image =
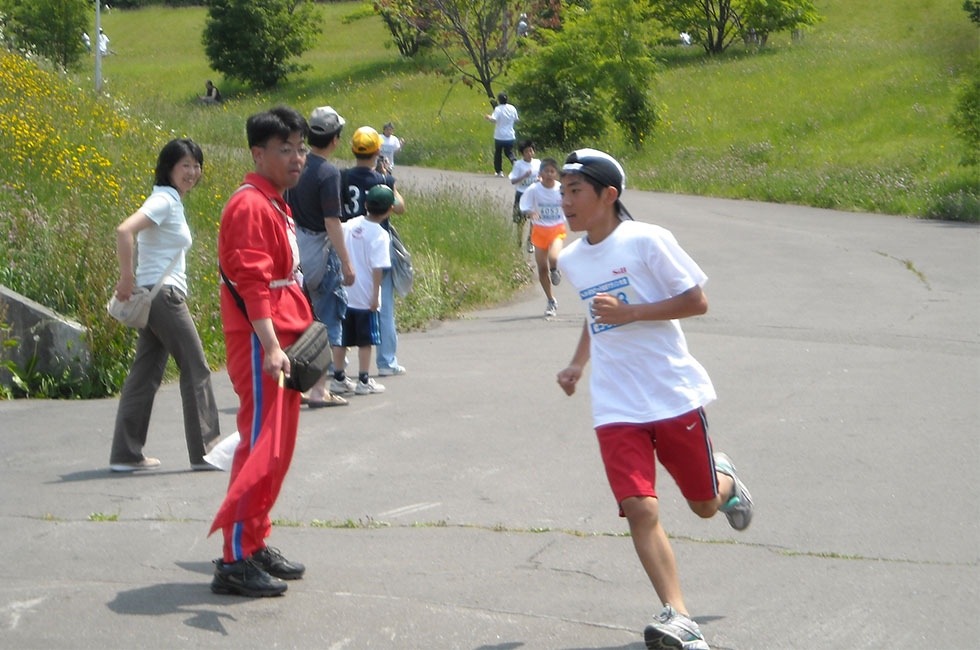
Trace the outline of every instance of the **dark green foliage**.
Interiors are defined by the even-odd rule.
[[[77,65],[87,50],[81,36],[88,27],[90,0],[0,0],[0,18],[5,17],[4,31],[17,48],[33,50],[66,70]]]
[[[744,39],[746,43],[764,45],[769,34],[773,32],[800,28],[815,22],[819,19],[811,0],[660,0],[653,4],[656,17],[676,32],[688,31],[695,42],[703,47],[708,54],[721,54],[738,38]]]
[[[980,62],[975,62],[968,71],[957,95],[954,111],[950,119],[951,125],[965,147],[965,151],[962,160],[963,165],[975,165],[980,164]]]
[[[392,36],[394,43],[402,56],[411,57],[417,54],[423,48],[430,45],[432,41],[428,33],[433,23],[429,15],[431,9],[423,5],[415,7],[413,3],[402,0],[378,0],[374,5],[374,11],[379,15]],[[406,20],[405,15],[412,15],[412,20]]]
[[[963,9],[968,12],[971,21],[979,25],[980,25],[980,0],[964,0]]]
[[[550,37],[546,39],[546,46],[518,61],[514,68],[513,80],[509,88],[510,97],[521,110],[521,133],[533,138],[540,146],[563,146],[599,137],[605,130],[607,122],[600,97],[591,86],[589,75],[581,75],[591,62],[587,52],[576,46],[571,38]]]
[[[652,45],[647,41],[656,30],[649,19],[648,3],[625,0],[595,0],[589,12],[568,9],[563,30],[543,36],[544,45],[534,48],[515,64],[511,95],[522,112],[522,132],[542,144],[560,146],[581,144],[603,134],[609,116],[623,128],[626,138],[633,145],[639,147],[656,122],[657,114],[650,97],[655,65],[649,54]]]
[[[307,68],[291,61],[314,46],[320,29],[319,14],[310,2],[303,0],[207,0],[208,13],[202,39],[211,67],[230,78],[258,87],[272,87],[292,74]]]

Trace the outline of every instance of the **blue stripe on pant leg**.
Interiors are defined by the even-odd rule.
[[[369,317],[371,337],[372,344],[376,346],[381,342],[380,319],[379,312],[373,311],[369,313]]]
[[[262,386],[262,354],[261,345],[257,336],[253,333],[251,337],[251,360],[253,404],[252,429],[249,433],[250,449],[254,449],[261,427],[261,418],[263,397]],[[236,522],[233,527],[232,544],[233,556],[236,561],[243,559],[241,540],[243,533],[243,522]]]

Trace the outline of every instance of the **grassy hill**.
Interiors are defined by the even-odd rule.
[[[116,54],[103,61],[107,96],[94,96],[91,65],[68,77],[16,54],[0,51],[0,144],[8,154],[0,159],[0,282],[88,325],[97,366],[92,378],[48,381],[49,394],[96,395],[114,392],[127,372],[134,334],[109,320],[103,308],[115,279],[114,227],[138,207],[150,189],[155,156],[167,139],[187,135],[202,143],[206,157],[204,178],[185,203],[196,242],[189,255],[191,306],[211,364],[223,363],[215,258],[218,218],[223,203],[250,166],[244,140],[244,117],[282,101],[305,113],[322,104],[334,105],[353,127],[393,120],[407,145],[398,163],[489,173],[492,131],[482,117],[488,107],[479,93],[431,72],[442,64],[438,57],[407,62],[389,47],[383,24],[359,3],[320,4],[326,27],[317,47],[302,58],[312,68],[273,91],[256,93],[229,83],[208,69],[200,39],[205,13],[202,8],[113,11],[102,18]],[[978,33],[956,0],[891,0],[880,3],[817,0],[825,19],[798,41],[776,34],[765,51],[755,52],[736,46],[724,56],[709,59],[696,48],[667,47],[658,52],[664,62],[653,95],[663,107],[663,120],[642,150],[630,149],[615,130],[591,144],[623,158],[631,187],[912,215],[940,214],[980,220],[980,173],[959,166],[960,149],[947,125],[955,88],[978,49]],[[525,260],[515,247],[511,223],[487,204],[444,194],[416,195],[404,187],[411,209],[398,223],[417,263],[417,288],[397,309],[401,328],[415,327],[475,306],[501,300],[531,279]],[[221,107],[201,107],[193,101],[212,77],[228,99]],[[461,213],[478,237],[462,237],[457,230]],[[10,342],[0,323],[0,350]],[[564,157],[564,151],[539,151],[540,156]]]
[[[768,48],[757,52],[736,44],[724,56],[709,58],[698,48],[665,47],[658,53],[665,64],[651,93],[663,108],[663,121],[641,151],[632,150],[615,131],[591,144],[613,151],[626,162],[632,186],[644,189],[807,204],[834,208],[929,216],[945,195],[966,191],[980,204],[979,170],[959,167],[960,145],[947,125],[956,86],[980,46],[980,31],[968,20],[959,0],[890,0],[880,3],[856,3],[846,0],[819,0],[816,4],[824,19],[795,41],[786,33],[772,36]],[[490,171],[490,129],[481,116],[487,107],[481,93],[424,71],[440,64],[438,57],[417,62],[400,59],[378,17],[347,21],[348,15],[365,15],[361,2],[320,5],[326,27],[317,47],[301,59],[313,67],[272,92],[254,94],[227,83],[208,69],[200,39],[205,10],[155,8],[104,15],[104,25],[118,54],[104,63],[109,92],[124,97],[163,125],[192,135],[204,132],[232,145],[241,134],[241,117],[275,102],[286,102],[305,112],[328,102],[357,124],[379,125],[391,118],[409,145],[399,159],[402,163],[471,171]],[[213,77],[230,100],[221,113],[190,106],[189,99],[202,92],[204,79]],[[560,157],[566,152],[548,151],[540,153]]]

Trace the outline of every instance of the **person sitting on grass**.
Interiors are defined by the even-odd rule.
[[[211,105],[215,105],[221,102],[222,100],[220,92],[211,80],[206,80],[206,94],[198,97],[199,104],[200,103]]]

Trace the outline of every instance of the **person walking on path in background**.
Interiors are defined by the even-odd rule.
[[[558,373],[557,381],[566,394],[573,395],[587,361],[594,361],[590,381],[594,425],[609,482],[622,515],[627,518],[636,552],[664,607],[643,633],[648,649],[708,650],[697,623],[691,619],[680,588],[675,558],[660,520],[655,486],[657,457],[676,482],[693,512],[705,519],[724,511],[732,527],[742,531],[752,522],[752,498],[726,454],[714,453],[703,407],[717,396],[705,370],[690,354],[678,319],[706,313],[708,303],[702,288],[708,278],[667,229],[634,221],[620,201],[626,183],[622,165],[606,153],[583,148],[568,155],[561,172],[564,211],[572,231],[586,233],[562,252],[558,264],[583,301],[585,323],[570,365]]]
[[[398,137],[393,134],[394,128],[393,123],[389,121],[384,124],[382,133],[380,149],[381,156],[386,160],[389,169],[393,169],[395,165],[395,154],[399,152],[404,146],[404,139]]]
[[[562,207],[561,184],[558,180],[558,164],[554,159],[546,158],[540,162],[540,181],[533,184],[524,192],[520,200],[520,208],[523,214],[531,219],[531,242],[533,246],[539,281],[547,299],[545,317],[553,317],[557,315],[557,302],[552,289],[561,282],[561,275],[557,265],[563,242],[566,236],[566,222]]]
[[[539,174],[541,161],[534,157],[534,144],[532,140],[526,139],[518,142],[518,151],[521,157],[515,161],[513,168],[509,175],[510,180],[515,189],[515,195],[513,209],[513,218],[518,230],[518,245],[524,245],[525,239],[523,233],[524,225],[527,220],[520,208],[520,199],[524,192],[539,180]],[[530,238],[531,233],[529,229],[526,241],[527,253],[533,253],[534,248]]]
[[[391,213],[402,215],[405,211],[405,202],[396,187],[395,179],[391,174],[377,172],[375,168],[379,157],[381,137],[374,128],[365,126],[357,129],[352,138],[352,150],[356,159],[356,166],[344,172],[346,197],[345,214],[351,217],[366,214],[364,200],[368,191],[377,184],[384,184],[393,189],[395,200]],[[380,377],[405,374],[406,370],[397,360],[397,334],[394,311],[394,288],[391,270],[387,269],[383,275],[381,308],[379,313],[381,341],[376,350],[376,360]],[[339,378],[335,367],[335,376],[331,384],[331,391],[338,392],[342,390],[353,392],[355,383],[344,375]],[[390,216],[380,224],[388,232]]]
[[[240,402],[236,420],[241,439],[234,456],[228,489],[234,487],[253,449],[261,443],[269,445],[279,439],[278,462],[252,463],[249,468],[258,470],[253,484],[226,512],[223,507],[213,525],[223,528],[223,558],[217,561],[211,588],[215,593],[255,597],[280,595],[288,589],[284,580],[300,579],[306,570],[302,564],[288,561],[279,551],[264,544],[271,531],[270,513],[290,464],[295,444],[300,408],[300,393],[282,387],[279,373],[290,374],[290,361],[283,349],[295,341],[313,320],[309,303],[297,281],[299,259],[293,222],[282,192],[298,183],[307,155],[305,139],[309,130],[305,118],[292,108],[281,106],[248,117],[245,131],[256,171],[248,173],[221,213],[218,247],[219,267],[224,279],[221,288],[221,313],[227,353],[227,372]],[[281,409],[277,409],[277,391],[281,391]]]
[[[380,344],[379,311],[383,304],[382,283],[384,273],[391,268],[390,247],[390,235],[381,225],[389,216],[396,199],[393,189],[384,184],[376,184],[365,195],[366,215],[355,217],[344,224],[346,244],[356,273],[356,280],[349,290],[349,305],[344,321],[344,345],[358,347],[359,377],[354,394],[363,395],[384,392],[385,387],[375,382],[369,375],[372,347]]]
[[[297,238],[305,286],[310,297],[315,315],[327,327],[334,367],[342,369],[345,365],[342,325],[347,306],[347,287],[354,283],[355,273],[346,248],[342,224],[341,173],[329,160],[339,143],[345,120],[331,106],[322,106],[313,111],[308,122],[310,130],[308,138],[310,151],[298,185],[285,193],[297,226]],[[331,376],[328,372],[308,393],[307,402],[310,408],[345,405],[347,401],[342,397],[329,391],[326,385]]]
[[[97,41],[97,46],[98,46],[100,55],[104,57],[110,54],[115,54],[115,52],[109,48],[110,42],[109,37],[105,34],[104,30],[100,29]]]
[[[486,119],[495,125],[494,132],[494,170],[496,176],[503,177],[502,166],[502,153],[513,164],[516,160],[513,149],[516,138],[515,123],[519,120],[518,111],[513,105],[508,103],[508,95],[503,92],[498,94],[497,105],[491,114],[483,115]]]
[[[86,52],[91,52],[92,50],[91,44],[91,40],[87,32],[83,32],[82,39],[85,45]]]
[[[158,154],[153,191],[140,208],[116,228],[116,249],[121,273],[114,292],[119,300],[127,301],[136,286],[153,287],[176,257],[177,262],[153,301],[146,326],[139,330],[135,357],[123,387],[117,413],[110,457],[110,469],[116,473],[157,468],[161,461],[143,454],[154,399],[163,377],[169,356],[173,356],[180,371],[180,387],[186,444],[192,469],[215,469],[203,460],[220,436],[217,408],[211,384],[211,372],[192,318],[186,304],[187,286],[185,253],[193,241],[181,200],[200,181],[204,156],[200,147],[189,138],[171,140]],[[138,244],[138,261],[133,273],[134,236]]]

